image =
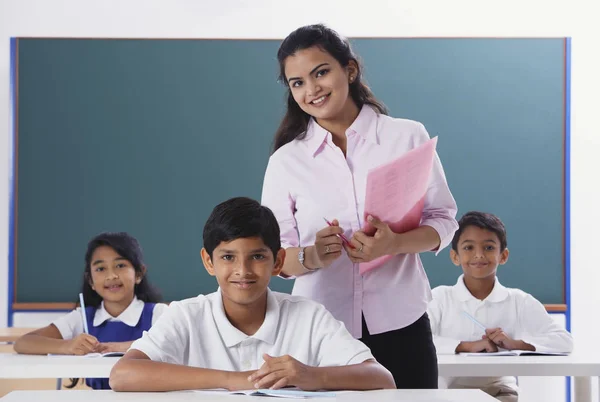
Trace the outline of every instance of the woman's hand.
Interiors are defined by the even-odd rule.
[[[385,255],[391,255],[396,254],[395,250],[397,239],[397,235],[391,230],[389,226],[378,219],[369,215],[367,221],[377,230],[373,236],[369,236],[362,231],[358,231],[354,233],[350,241],[353,248],[343,245],[351,261],[355,263],[368,262]]]
[[[317,268],[325,268],[342,255],[342,240],[338,235],[343,234],[343,231],[336,219],[331,222],[333,226],[328,226],[317,232],[314,247],[314,261],[317,265]]]

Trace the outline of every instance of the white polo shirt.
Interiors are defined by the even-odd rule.
[[[120,321],[131,327],[135,327],[138,323],[144,308],[145,303],[134,296],[134,298],[128,307],[117,317],[113,317],[105,310],[103,302],[97,310],[94,317],[93,326],[96,327],[107,321]],[[82,309],[78,308],[53,322],[61,334],[63,339],[72,339],[84,332],[81,310]],[[152,322],[152,326],[155,323],[168,306],[158,302],[153,309]]]
[[[485,332],[461,312],[465,311],[487,328],[502,328],[507,335],[514,339],[523,341],[532,345],[540,352],[558,352],[571,353],[573,346],[572,335],[553,320],[540,302],[531,295],[519,289],[506,288],[496,279],[492,292],[483,300],[476,299],[467,288],[461,275],[454,286],[440,286],[432,290],[433,298],[429,305],[428,310],[434,341],[438,354],[454,354],[456,348],[461,341],[480,341]],[[484,387],[495,382],[501,382],[516,390],[516,379],[512,377],[493,378],[480,377],[476,378],[446,378],[449,387],[458,386]]]
[[[225,315],[220,289],[211,294],[172,303],[157,323],[130,347],[139,350],[153,360],[175,364],[229,371],[240,371],[255,370],[261,367],[264,353],[277,357],[288,354],[300,362],[312,366],[339,366],[360,363],[373,357],[368,347],[352,337],[342,322],[335,319],[322,305],[307,299],[268,290],[266,315],[263,324],[254,335],[248,336],[233,326]]]

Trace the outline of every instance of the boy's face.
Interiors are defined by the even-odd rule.
[[[213,252],[212,258],[204,248],[201,252],[204,265],[209,274],[215,276],[220,287],[223,297],[236,304],[243,305],[251,305],[265,295],[271,276],[277,276],[282,269],[285,256],[285,250],[281,248],[275,257],[272,252],[264,243],[260,236],[250,238],[239,238],[229,242],[221,242]]]
[[[450,255],[452,261],[456,266],[461,266],[465,277],[469,277],[473,279],[483,279],[491,277],[495,277],[498,265],[503,265],[508,259],[509,252],[507,248],[500,252],[500,241],[497,235],[493,232],[474,226],[469,226],[464,229],[459,239],[457,247],[457,251],[451,250]]]

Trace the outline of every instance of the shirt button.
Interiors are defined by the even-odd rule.
[[[250,361],[246,360],[242,362],[242,369],[245,370],[249,370],[251,366],[251,365]]]

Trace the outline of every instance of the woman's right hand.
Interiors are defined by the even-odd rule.
[[[343,231],[336,219],[331,222],[333,226],[328,226],[317,232],[314,246],[316,262],[319,268],[325,268],[342,255],[342,240],[338,235],[343,234]]]
[[[100,344],[96,337],[88,334],[81,334],[76,337],[72,339],[65,342],[64,353],[70,355],[83,355],[95,352]]]

